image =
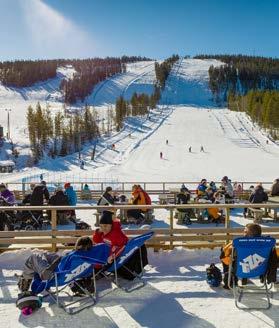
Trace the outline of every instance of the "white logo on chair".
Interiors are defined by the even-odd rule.
[[[79,275],[83,272],[92,265],[90,264],[85,262],[83,263],[77,267],[70,273],[65,275],[66,279],[65,278],[65,282],[67,282],[71,280]]]
[[[135,247],[131,249],[128,253],[120,257],[119,262],[119,264],[121,264],[132,254],[133,254],[134,251],[138,249],[138,248],[136,245]]]
[[[242,267],[243,274],[244,273],[248,273],[253,270],[259,267],[265,260],[265,258],[264,258],[259,255],[255,253],[256,254],[250,255],[244,259],[243,258],[243,262],[240,262],[240,264]]]

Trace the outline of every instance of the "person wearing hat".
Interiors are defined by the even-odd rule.
[[[77,202],[77,196],[75,191],[69,182],[68,182],[64,184],[65,192],[66,196],[68,197],[68,201],[70,206],[76,206]]]
[[[120,255],[128,241],[128,237],[122,232],[120,221],[112,218],[112,212],[104,211],[101,217],[100,222],[100,228],[96,229],[93,235],[93,244],[106,243],[111,246],[111,252],[107,263],[112,263],[115,258]],[[131,280],[135,278],[135,275],[130,272],[135,272],[139,275],[142,271],[142,268],[148,264],[147,251],[144,244],[141,248],[141,255],[138,249],[128,260],[125,264],[125,269],[123,266],[117,270],[118,275],[125,279]]]
[[[93,244],[105,243],[109,244],[111,248],[111,254],[110,261],[113,262],[113,256],[117,257],[121,253],[125,246],[128,241],[128,237],[125,235],[121,229],[121,225],[119,220],[112,218],[113,214],[108,211],[104,211],[100,219],[100,228],[96,229],[93,235]]]

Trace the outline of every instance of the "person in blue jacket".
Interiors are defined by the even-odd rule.
[[[66,182],[64,186],[65,190],[65,194],[67,195],[70,207],[71,206],[76,206],[77,202],[77,197],[76,193],[73,188],[69,182]]]

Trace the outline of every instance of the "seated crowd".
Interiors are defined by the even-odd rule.
[[[234,202],[235,197],[243,192],[242,185],[236,182],[232,185],[231,180],[225,175],[218,187],[214,181],[208,183],[206,179],[202,179],[195,191],[195,196],[183,183],[180,190],[175,199],[175,204],[181,205],[188,204],[192,196],[194,202],[203,203],[221,204]],[[120,214],[122,222],[134,223],[136,224],[151,223],[153,218],[152,211],[143,205],[151,205],[151,199],[147,192],[139,185],[134,184],[132,188],[131,198],[127,199],[125,195],[119,195],[113,191],[112,187],[108,186],[96,204],[100,206],[127,205],[142,205],[142,207],[125,211]],[[65,183],[64,190],[61,185],[57,187],[53,195],[51,197],[45,182],[41,181],[38,185],[30,184],[30,192],[27,193],[22,201],[22,205],[41,206],[45,204],[56,206],[75,206],[77,203],[77,195],[70,183]],[[260,183],[255,187],[250,185],[249,192],[250,190],[249,204],[258,203],[263,203],[268,200],[268,196]],[[217,207],[213,207],[198,213],[198,217],[203,218],[208,216],[208,221],[217,224],[224,221],[223,211]],[[2,183],[0,185],[0,204],[8,206],[16,205],[16,201],[14,193],[8,189],[6,185]],[[193,209],[185,209],[177,208],[178,223],[182,223],[191,224],[191,217],[195,216]],[[58,222],[62,223],[69,219],[75,221],[75,211],[58,211]],[[271,187],[270,196],[275,196],[279,195],[279,179],[276,179]],[[0,230],[4,230],[5,222],[4,213],[0,213],[1,218],[0,223]],[[20,219],[30,216],[30,212],[18,212]],[[88,184],[85,184],[81,192],[91,193]],[[42,211],[32,211],[33,215],[38,216],[42,215]],[[248,208],[244,208],[243,214],[245,218],[248,213]],[[99,211],[101,215],[103,211],[101,207]],[[115,214],[115,209],[110,210]]]

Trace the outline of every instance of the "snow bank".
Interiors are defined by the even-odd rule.
[[[234,305],[232,293],[220,287],[211,289],[205,280],[205,269],[212,262],[218,263],[219,250],[194,250],[176,249],[172,251],[155,253],[149,250],[149,264],[145,277],[147,284],[144,288],[128,294],[120,290],[116,290],[100,299],[95,307],[87,309],[71,318],[49,300],[45,300],[41,309],[29,317],[21,317],[14,304],[17,296],[16,278],[12,275],[16,272],[8,264],[3,266],[1,261],[0,280],[0,319],[3,327],[84,327],[92,326],[97,328],[112,327],[148,327],[152,328],[187,327],[215,327],[220,328],[240,327],[251,328],[278,327],[278,312],[277,307],[279,303],[278,293],[274,294],[272,301],[273,307],[267,311],[239,311]],[[108,287],[104,281],[98,280],[100,294]],[[30,254],[25,251],[20,254],[24,256]],[[15,256],[15,260],[18,260],[19,252]]]

